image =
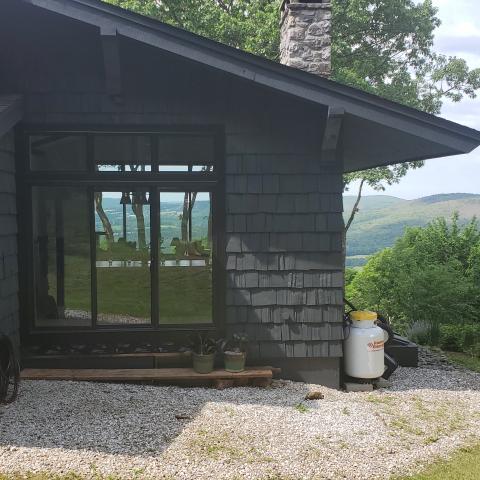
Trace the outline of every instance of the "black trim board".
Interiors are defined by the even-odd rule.
[[[343,108],[349,114],[380,124],[452,149],[452,154],[469,152],[480,145],[480,132],[458,124],[341,84],[235,49],[161,22],[96,0],[21,0],[24,2],[57,13],[97,27],[101,30],[114,30],[119,34],[153,46],[163,50],[223,71],[250,81],[315,103]],[[435,150],[430,158],[438,156]]]
[[[23,103],[21,95],[0,95],[0,138],[21,120],[23,116]]]

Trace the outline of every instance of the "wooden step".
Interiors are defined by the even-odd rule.
[[[22,364],[24,368],[43,369],[126,369],[141,368],[145,369],[154,368],[167,368],[188,367],[192,364],[191,356],[191,352],[166,352],[158,353],[154,352],[138,353],[110,353],[66,354],[22,355]]]
[[[207,374],[201,374],[196,372],[191,368],[170,368],[148,369],[34,369],[30,368],[24,369],[21,373],[22,380],[54,380],[87,381],[139,382],[144,381],[174,382],[179,381],[192,381],[205,380],[209,381],[226,380],[232,380],[271,379],[276,369],[272,367],[250,367],[241,372],[234,373],[219,369]]]

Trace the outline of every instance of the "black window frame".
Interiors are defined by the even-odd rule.
[[[21,258],[19,263],[21,334],[26,343],[44,343],[47,337],[49,341],[67,342],[116,340],[121,341],[126,333],[140,341],[151,341],[153,333],[161,341],[184,340],[186,333],[201,331],[215,332],[220,335],[224,329],[226,276],[225,261],[225,167],[224,127],[219,125],[185,126],[76,126],[72,127],[36,125],[26,124],[17,129],[17,188],[19,196],[19,247]],[[151,325],[120,325],[110,326],[96,325],[96,295],[95,252],[91,251],[92,270],[91,274],[92,322],[91,327],[64,326],[60,327],[39,327],[35,325],[34,273],[33,269],[32,190],[34,186],[84,187],[88,194],[88,200],[93,207],[93,191],[128,191],[136,188],[148,190],[152,196],[151,209],[151,258],[153,267],[151,274]],[[159,230],[159,196],[161,192],[212,192],[212,324],[160,324],[158,312],[158,245],[156,235]],[[152,171],[145,172],[97,171],[92,147],[94,135],[103,133],[114,134],[151,135]],[[50,134],[87,135],[87,171],[62,171],[30,170],[29,136]],[[158,171],[156,136],[161,134],[206,135],[212,137],[214,142],[213,170],[204,172],[192,171],[184,172]],[[95,244],[95,221],[92,207],[90,216],[91,249]]]

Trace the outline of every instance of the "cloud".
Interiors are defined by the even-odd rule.
[[[449,101],[444,102],[442,109],[442,117],[480,131],[480,102],[478,98],[474,99],[465,99],[460,102],[456,103]]]
[[[473,62],[480,65],[480,33],[477,35],[467,36],[451,35],[447,34],[437,35],[435,39],[435,49],[440,52],[451,55],[463,56],[465,54],[473,56]]]

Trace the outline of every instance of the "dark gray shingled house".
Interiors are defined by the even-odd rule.
[[[0,15],[0,329],[12,336],[21,348],[24,365],[40,359],[40,352],[120,351],[135,347],[176,351],[193,331],[214,331],[220,335],[246,331],[250,338],[250,362],[282,367],[285,376],[338,386],[342,353],[343,269],[342,240],[342,173],[376,166],[469,152],[480,144],[479,132],[328,80],[330,49],[330,7],[320,2],[284,2],[282,16],[282,65],[243,52],[95,0],[1,0]],[[66,366],[59,355],[56,366]]]

